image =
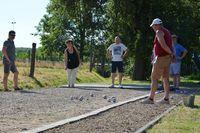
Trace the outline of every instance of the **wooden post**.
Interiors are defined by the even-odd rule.
[[[190,107],[194,107],[195,95],[188,95],[184,97],[183,101],[185,106]]]
[[[36,43],[33,43],[32,46],[31,60],[30,73],[29,77],[34,77],[35,63],[35,59],[36,47]]]

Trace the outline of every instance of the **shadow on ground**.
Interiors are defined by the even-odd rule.
[[[44,87],[40,81],[38,80],[36,80],[38,79],[34,77],[32,78],[36,83],[37,84],[41,87]]]
[[[18,92],[22,93],[23,95],[23,93],[30,94],[37,94],[44,95],[41,93],[28,90],[19,90]]]

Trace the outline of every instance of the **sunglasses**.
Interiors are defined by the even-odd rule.
[[[12,36],[16,36],[13,34],[9,35]]]
[[[66,44],[70,43],[74,43],[72,41],[68,41],[67,43],[66,41]]]

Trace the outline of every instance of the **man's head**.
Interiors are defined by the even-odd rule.
[[[118,35],[117,37],[116,35],[115,39],[115,43],[118,44],[122,41],[121,40]]]
[[[178,37],[174,34],[173,33],[172,38],[173,44],[176,44],[177,43],[177,39]]]
[[[153,20],[150,26],[151,27],[152,27],[154,31],[156,31],[160,29],[162,25],[162,20],[158,18],[157,18]]]
[[[9,39],[14,40],[16,35],[15,31],[11,30],[12,31],[9,31],[8,35]]]

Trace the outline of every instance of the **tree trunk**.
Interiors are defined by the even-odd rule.
[[[81,44],[80,45],[80,50],[79,48],[80,52],[80,57],[83,62],[83,52],[85,44],[85,29],[84,28],[80,30],[80,35],[81,41],[80,39]]]
[[[143,33],[144,34],[140,33],[139,32],[138,37],[135,43],[136,43],[135,58],[135,66],[133,74],[133,79],[138,80],[146,80],[146,64],[147,60],[146,60],[147,58],[145,57],[146,49],[145,45],[146,43],[146,38],[147,36]]]

